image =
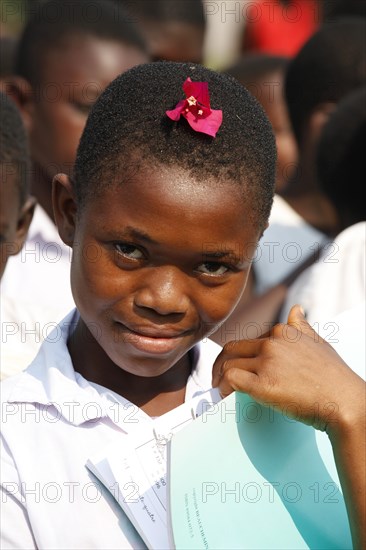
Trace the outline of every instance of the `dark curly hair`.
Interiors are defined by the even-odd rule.
[[[19,111],[14,102],[3,93],[0,92],[0,150],[1,182],[11,175],[16,176],[14,183],[18,186],[19,196],[19,202],[22,206],[29,193],[29,180],[30,166],[28,142],[25,128]]]
[[[233,183],[241,187],[245,199],[251,201],[255,223],[266,224],[273,200],[276,154],[275,143],[270,123],[256,99],[232,77],[212,71],[198,64],[167,62],[155,62],[141,65],[133,68],[116,78],[104,91],[92,109],[79,144],[74,171],[73,183],[77,201],[81,207],[88,198],[101,192],[108,186],[122,184],[140,164],[167,165],[178,167],[190,173],[197,181],[214,180],[220,185]],[[192,130],[184,118],[175,123],[165,115],[166,110],[173,109],[179,100],[185,98],[181,87],[188,76],[194,81],[208,81],[212,109],[223,110],[223,122],[215,138]]]

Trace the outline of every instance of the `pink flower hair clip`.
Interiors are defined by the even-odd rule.
[[[178,121],[181,115],[185,117],[192,129],[198,132],[204,133],[214,137],[222,124],[223,115],[221,110],[212,110],[210,107],[210,101],[207,82],[192,82],[189,76],[183,84],[183,90],[186,96],[186,99],[179,101],[175,109],[166,111],[167,116],[174,121]]]

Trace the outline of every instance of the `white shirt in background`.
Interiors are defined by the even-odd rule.
[[[279,283],[293,271],[307,258],[318,251],[327,239],[325,235],[308,224],[283,198],[276,194],[269,220],[269,226],[265,231],[259,244],[253,266],[256,282],[256,293],[261,294]]]
[[[38,352],[43,341],[50,333],[57,324],[59,320],[59,316],[57,308],[54,310],[52,305],[38,305],[35,303],[24,302],[1,295],[0,300],[0,379],[2,380],[19,372],[28,367]]]
[[[290,288],[282,312],[282,320],[286,319],[291,306],[298,302],[304,309],[309,323],[316,324],[315,329],[323,330],[323,325],[332,320],[340,313],[366,300],[366,222],[360,222],[348,228],[338,235],[333,242],[328,245],[318,261],[300,275]]]
[[[366,301],[363,301],[337,315],[329,325],[321,328],[321,336],[328,341],[347,364],[362,378],[366,381]]]

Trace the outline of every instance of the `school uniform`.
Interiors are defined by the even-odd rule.
[[[1,549],[34,548],[67,550],[145,548],[144,544],[111,493],[97,481],[85,466],[88,459],[111,444],[128,445],[129,437],[140,424],[152,425],[155,421],[140,409],[112,391],[88,381],[74,370],[67,347],[67,340],[78,319],[78,312],[74,309],[55,329],[43,344],[39,353],[28,369],[2,383],[2,447],[1,451],[2,513]],[[187,401],[211,388],[212,366],[221,348],[209,339],[195,346],[192,351],[193,370],[187,382],[185,400]]]
[[[347,364],[364,380],[366,380],[366,347],[365,343],[366,325],[366,300],[364,300],[338,314],[329,322],[324,324],[319,327],[320,335],[327,340]]]
[[[309,323],[314,325],[315,330],[326,330],[326,324],[344,311],[353,307],[366,300],[366,222],[359,222],[342,231],[325,249],[319,260],[301,274],[290,287],[282,312],[282,322],[287,318],[287,314],[293,304],[301,304],[305,311]]]
[[[59,310],[51,305],[39,304],[12,299],[5,295],[1,294],[0,303],[0,333],[1,337],[0,356],[0,379],[2,380],[27,368],[35,357],[43,341],[58,323],[59,319]]]
[[[253,266],[256,284],[256,293],[261,294],[278,284],[295,270],[304,261],[318,251],[327,240],[326,235],[311,226],[279,195],[275,195],[269,222],[269,227],[265,230],[254,259]]]

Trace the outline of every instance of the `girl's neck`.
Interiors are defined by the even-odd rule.
[[[151,377],[138,376],[124,370],[115,364],[106,354],[99,344],[90,333],[85,337],[85,326],[80,320],[75,330],[68,342],[68,347],[74,369],[88,380],[112,390],[140,408],[147,414],[151,416],[160,416],[184,403],[187,380],[191,372],[192,367],[189,353],[185,354],[180,360],[167,371],[159,376]]]

